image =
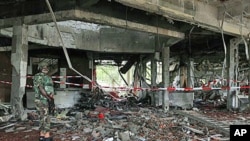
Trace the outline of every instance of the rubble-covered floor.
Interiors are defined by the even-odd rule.
[[[51,118],[52,127],[51,130],[54,141],[135,141],[218,141],[229,140],[229,130],[216,127],[209,124],[211,120],[207,122],[203,120],[197,120],[197,116],[199,118],[206,117],[213,120],[213,125],[216,124],[225,125],[228,127],[233,124],[250,124],[250,115],[249,110],[245,109],[244,112],[228,111],[225,106],[226,104],[225,100],[220,100],[219,104],[217,99],[203,100],[195,100],[193,109],[186,110],[178,110],[178,107],[171,107],[168,112],[164,112],[161,107],[153,107],[146,101],[138,101],[133,97],[127,97],[124,102],[124,99],[117,101],[114,96],[104,95],[101,92],[97,91],[93,95],[84,93],[82,97],[79,101],[80,104],[76,104],[73,108],[57,109],[57,114]],[[15,121],[14,119],[6,120],[9,122],[0,122],[0,141],[33,141],[38,140],[39,135],[38,126],[38,117],[35,111],[31,111],[27,110],[27,120],[23,121]],[[105,118],[101,119],[100,113],[103,113]],[[9,113],[6,109],[4,113]]]
[[[52,134],[54,138],[54,141],[69,141],[73,140],[78,141],[151,141],[182,141],[190,140],[194,141],[203,140],[210,140],[214,141],[221,140],[229,140],[229,137],[218,133],[215,128],[207,127],[203,124],[192,120],[184,116],[178,115],[171,110],[165,114],[161,108],[152,107],[140,108],[139,111],[118,111],[100,107],[98,107],[94,110],[86,110],[82,112],[78,112],[66,109],[56,116],[52,118]],[[28,141],[33,141],[38,140],[39,133],[36,120],[32,121],[29,120],[25,121],[10,121],[7,123],[0,125],[0,141],[19,141],[23,140]],[[217,120],[234,124],[240,122],[248,123],[250,120],[250,114],[246,112],[242,113],[231,112],[224,110],[213,108],[215,109],[204,108],[199,110],[193,110],[193,112],[197,112],[205,116],[212,117]],[[105,114],[105,120],[97,119],[100,112]]]

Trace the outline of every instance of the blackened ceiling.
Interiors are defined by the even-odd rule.
[[[50,2],[54,11],[59,11],[73,9],[84,9],[84,10],[109,16],[145,24],[163,28],[171,29],[172,30],[185,33],[185,39],[175,45],[171,46],[171,55],[185,55],[193,57],[204,57],[204,55],[214,53],[223,52],[223,43],[221,34],[205,30],[196,26],[179,21],[171,20],[153,13],[151,13],[137,9],[126,6],[111,0],[50,0]],[[0,17],[1,19],[31,15],[41,14],[44,13],[48,13],[49,11],[45,2],[45,0],[0,0]],[[3,46],[11,45],[11,39],[0,37],[0,45],[5,45]],[[110,56],[106,54],[99,55],[104,57],[102,58],[115,58],[119,56],[119,55],[114,54]],[[166,38],[157,34],[154,36],[159,37],[158,42],[162,42]],[[225,35],[225,41],[227,41],[232,37]]]

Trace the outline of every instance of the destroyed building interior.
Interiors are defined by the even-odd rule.
[[[0,0],[0,114],[0,140],[7,141],[33,141],[38,139],[38,115],[35,109],[33,83],[33,77],[38,71],[38,64],[42,61],[48,62],[50,69],[49,73],[53,80],[56,93],[55,100],[56,114],[51,117],[52,129],[52,134],[55,141],[186,141],[230,140],[230,125],[246,125],[250,123],[250,98],[248,92],[250,88],[250,61],[249,57],[250,49],[250,0]]]

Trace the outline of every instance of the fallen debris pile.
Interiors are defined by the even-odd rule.
[[[92,92],[83,92],[81,93],[81,97],[78,102],[75,106],[79,111],[87,109],[94,109],[98,106],[100,106],[115,110],[138,110],[139,100],[137,100],[137,98],[131,94],[126,94],[126,97],[120,97],[116,94],[113,92],[106,92],[104,93],[101,88],[100,90],[98,87]]]
[[[6,122],[10,120],[10,119],[14,117],[11,113],[11,108],[10,104],[6,103],[1,103],[0,101],[0,124],[2,122]]]
[[[250,113],[233,113],[221,110],[225,102],[221,93],[215,92],[208,92],[202,95],[198,95],[194,102],[194,107],[190,111],[182,110],[176,110],[176,107],[165,113],[160,107],[154,107],[144,104],[134,96],[128,93],[125,97],[120,97],[115,93],[105,93],[100,89],[98,88],[91,92],[82,93],[82,97],[74,107],[57,109],[56,115],[51,118],[52,128],[51,128],[54,141],[167,141],[208,141],[229,140],[229,125],[241,123],[242,124],[250,124]],[[1,121],[0,124],[0,140],[7,141],[23,140],[28,141],[32,141],[37,140],[39,135],[38,126],[38,120],[39,118],[36,111],[26,111],[27,115],[27,119],[24,121],[18,121],[12,118],[9,110],[9,106],[1,105],[2,109],[1,112],[2,116],[7,115],[11,118]],[[213,104],[217,101],[217,105]]]
[[[226,101],[226,96],[224,94],[225,92],[218,90],[213,90],[209,91],[196,91],[194,102],[194,107],[201,108],[211,107],[212,109],[214,108],[225,109],[226,107],[227,99]]]
[[[130,111],[120,111],[111,109],[104,107],[97,107],[93,110],[86,110],[82,112],[71,110],[73,109],[68,109],[62,112],[51,120],[52,124],[52,132],[55,141],[67,141],[71,140],[78,141],[163,141],[170,140],[168,141],[195,140],[229,140],[229,138],[221,134],[218,134],[215,129],[205,126],[205,124],[193,121],[185,116],[176,114],[172,111],[165,113],[161,110],[153,107],[145,108],[140,108],[138,112]],[[19,138],[25,139],[27,141],[34,139],[36,134],[38,138],[37,120],[26,120],[28,121],[10,123],[10,122],[0,126],[0,140],[8,141],[10,135],[12,139]],[[101,118],[99,117],[101,112]]]

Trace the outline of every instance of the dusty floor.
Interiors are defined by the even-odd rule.
[[[0,133],[0,141],[38,141],[39,137],[39,131],[35,130],[32,130],[28,131],[21,131],[6,133],[2,131]],[[52,133],[53,139],[53,141],[61,141],[63,140],[58,137],[55,137]],[[72,139],[70,136],[69,139],[65,139],[62,141],[71,141]],[[64,135],[67,136],[67,134],[72,135],[73,133],[74,132],[69,132]]]
[[[0,141],[38,141],[39,133],[38,131],[32,130],[34,131],[26,132],[16,132],[10,133],[0,132]]]
[[[112,121],[118,123],[122,127],[127,128],[130,126],[134,127],[141,126],[137,134],[142,137],[149,136],[155,138],[147,141],[165,141],[167,140],[172,141],[176,141],[183,140],[184,137],[189,137],[193,141],[197,141],[206,136],[193,133],[188,133],[184,131],[179,127],[181,127],[179,123],[185,120],[175,118],[171,119],[171,115],[166,118],[160,114],[152,114],[155,112],[146,113],[144,111],[139,114],[125,120]],[[100,123],[95,121],[91,121],[83,120],[80,127],[74,128],[75,125],[73,123],[67,130],[63,130],[65,127],[57,126],[52,127],[52,135],[55,141],[74,141],[72,140],[79,141],[109,141],[108,138],[104,139],[105,138],[95,138],[92,136],[98,136],[98,132],[94,133],[95,128],[99,128],[101,126],[105,128],[105,132],[108,132],[109,128],[107,129],[108,123]],[[33,122],[26,121],[24,122],[16,122],[15,127],[14,125],[14,130],[0,130],[0,141],[37,141],[39,136],[39,132]],[[250,120],[250,113],[246,112],[242,113],[235,112],[231,112],[223,110],[205,108],[197,112],[208,117],[211,117],[219,121],[240,121],[244,122],[245,121]],[[146,116],[141,116],[144,118],[139,118],[144,112],[145,115],[150,114],[148,121],[142,121]],[[194,125],[190,124],[189,126],[198,129],[202,129],[201,125]],[[85,129],[90,129],[88,128],[92,128],[91,132],[87,133],[83,135]],[[215,135],[217,133],[211,129],[210,133]],[[211,141],[218,141],[218,139],[214,138],[210,138]],[[121,130],[114,127],[113,126],[112,130]],[[142,141],[144,140],[131,140],[132,141]],[[178,122],[174,122],[176,119]],[[132,123],[134,125],[128,125]],[[121,131],[126,135],[124,131]],[[137,117],[139,119],[133,118]],[[144,122],[144,124],[139,122]],[[107,137],[112,137],[111,135]]]

